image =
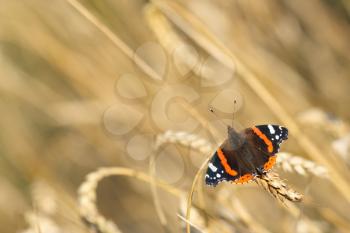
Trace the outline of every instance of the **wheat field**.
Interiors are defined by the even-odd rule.
[[[227,0],[183,0],[52,0],[1,0],[0,13],[0,232],[33,233],[93,232],[97,233],[206,232],[210,233],[281,232],[292,233],[350,232],[350,126],[350,3],[345,0],[287,0],[281,1]],[[277,124],[289,128],[289,139],[283,143],[272,171],[246,184],[224,182],[213,188],[205,185],[204,178],[208,160],[227,136],[226,125],[232,125],[238,130],[261,124]]]

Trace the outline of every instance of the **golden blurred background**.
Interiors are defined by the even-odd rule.
[[[115,1],[109,0],[2,0],[0,10],[0,224],[1,232],[41,233],[82,232],[184,232],[186,200],[194,178],[205,159],[211,156],[214,147],[222,142],[226,136],[226,127],[221,123],[230,124],[234,112],[234,126],[239,129],[259,124],[279,124],[289,128],[289,140],[282,145],[282,150],[289,159],[274,169],[288,184],[304,195],[303,202],[282,204],[254,182],[242,185],[224,183],[214,188],[204,186],[203,174],[200,174],[194,194],[191,218],[192,232],[350,232],[350,173],[350,133],[348,124],[350,117],[350,3],[345,0],[276,1],[230,0],[204,1],[194,0]],[[113,170],[111,175],[100,167],[121,167],[127,170]],[[207,110],[210,104],[215,109],[217,117]],[[160,182],[164,185],[159,188],[154,185]]]

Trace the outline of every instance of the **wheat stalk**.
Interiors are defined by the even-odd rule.
[[[162,80],[162,77],[151,67],[141,58],[136,54],[134,52],[129,46],[114,33],[103,23],[96,17],[91,13],[80,3],[76,0],[66,0],[67,4],[68,3],[83,16],[90,22],[98,29],[116,46],[128,57],[135,62],[136,65],[146,74],[156,80]]]
[[[206,226],[206,222],[202,215],[196,207],[193,207],[193,212],[191,220],[191,222],[187,222],[189,221],[184,217],[181,216],[184,216],[186,214],[187,206],[186,208],[187,202],[187,200],[185,196],[182,196],[180,199],[180,210],[179,208],[181,219],[186,223],[188,223],[201,232],[208,232],[208,226]]]
[[[155,169],[156,157],[156,153],[152,153],[150,157],[149,164],[149,174],[151,178],[150,184],[151,188],[152,197],[156,211],[158,217],[161,224],[166,229],[167,221],[165,214],[161,205],[159,197],[156,186],[156,178]]]
[[[183,216],[179,214],[176,215],[178,216],[180,220],[184,221],[186,224],[190,224],[190,226],[191,226],[198,231],[202,233],[206,233],[207,231],[206,227],[205,229],[200,228],[199,226],[194,223],[189,221]]]
[[[175,30],[172,24],[158,8],[150,3],[145,6],[144,11],[145,16],[147,20],[149,26],[152,30],[160,43],[166,50],[169,55],[174,55],[177,51],[180,64],[187,68],[188,71],[192,71],[200,76],[201,74],[199,67],[198,56],[194,51],[192,51],[190,46]]]

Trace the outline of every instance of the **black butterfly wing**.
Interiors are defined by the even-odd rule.
[[[253,179],[256,175],[255,170],[252,163],[248,160],[242,158],[247,155],[244,146],[236,149],[232,149],[229,145],[228,141],[225,141],[218,149],[210,160],[205,178],[207,185],[215,186],[223,181],[231,181],[240,184],[245,183]]]
[[[206,184],[211,186],[215,186],[220,183],[224,181],[234,181],[237,177],[238,179],[238,175],[233,176],[226,172],[225,168],[222,163],[219,157],[218,152],[220,153],[223,151],[219,148],[214,154],[208,164],[207,173],[206,171],[205,180]]]
[[[265,172],[270,170],[274,165],[276,161],[276,153],[279,152],[280,146],[281,143],[288,138],[288,129],[284,127],[278,125],[274,125],[268,124],[270,125],[262,125],[254,126],[245,130],[246,137],[251,149],[252,149],[252,153],[254,157],[253,161],[258,169]]]
[[[280,146],[280,145],[283,141],[288,139],[288,129],[282,126],[269,124],[267,125],[260,125],[254,126],[251,128],[254,133],[258,139],[258,145],[260,146],[259,148],[263,150],[267,153],[273,155],[279,152]]]

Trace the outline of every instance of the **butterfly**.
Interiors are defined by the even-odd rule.
[[[288,129],[282,126],[269,124],[265,125],[259,125],[247,128],[240,132],[236,131],[233,127],[227,125],[228,137],[216,151],[208,163],[208,168],[205,177],[205,181],[207,185],[214,186],[224,181],[231,181],[238,184],[242,184],[255,179],[256,177],[265,173],[272,169],[272,168],[276,162],[276,155],[279,151],[281,143],[288,138]]]

